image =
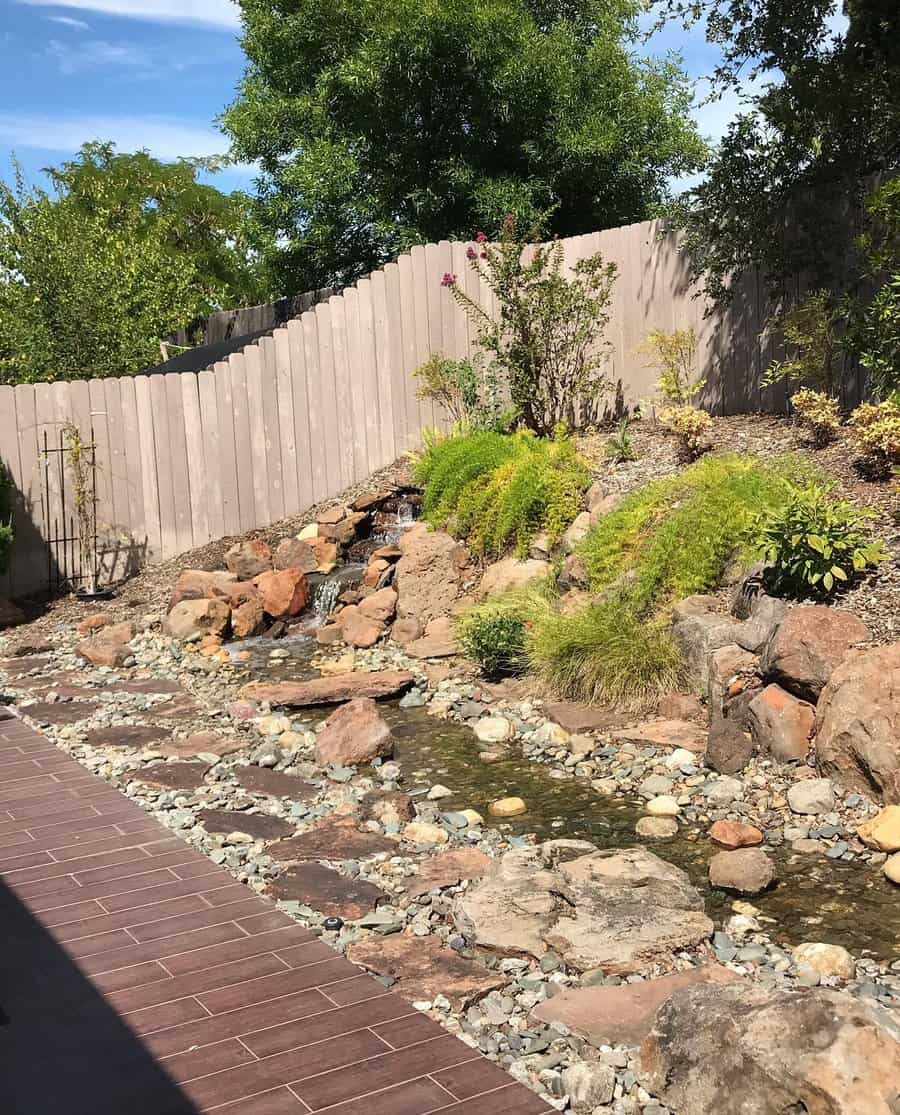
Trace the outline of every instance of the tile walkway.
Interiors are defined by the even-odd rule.
[[[17,719],[0,720],[0,1113],[11,1115],[295,1115],[312,1112],[334,1115],[542,1115],[552,1110],[537,1096],[338,954],[148,816],[141,808]]]

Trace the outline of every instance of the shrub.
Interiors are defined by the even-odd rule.
[[[5,573],[8,563],[9,553],[13,538],[11,498],[12,484],[9,475],[4,465],[0,462],[0,574]]]
[[[811,431],[814,445],[820,447],[826,445],[835,435],[841,424],[841,414],[837,400],[823,392],[813,390],[809,388],[802,388],[791,397],[791,403],[799,422]]]
[[[877,397],[884,399],[900,389],[900,176],[894,176],[873,192],[866,203],[872,223],[860,240],[860,245],[866,256],[868,276],[878,284],[868,304],[851,303],[850,345],[859,355],[860,363],[868,371],[870,385]]]
[[[878,404],[864,403],[854,411],[849,420],[853,437],[869,469],[877,475],[887,475],[900,464],[900,402],[890,399]]]
[[[463,616],[457,626],[458,640],[465,654],[477,663],[484,674],[490,678],[519,673],[526,667],[526,617],[515,609],[489,604],[473,610]]]
[[[423,509],[426,519],[435,527],[446,528],[459,537],[466,538],[473,552],[495,556],[514,545],[519,553],[525,553],[535,533],[546,532],[551,545],[556,543],[578,512],[582,496],[591,477],[570,439],[560,429],[553,440],[540,440],[525,430],[509,436],[487,431],[462,434],[432,441],[416,465],[416,478],[424,487]]]
[[[844,318],[844,313],[829,290],[817,289],[810,292],[800,303],[775,317],[771,326],[782,331],[787,344],[793,347],[795,353],[785,360],[773,362],[762,379],[768,386],[787,378],[831,395],[836,393],[840,383],[843,366],[843,348],[838,331]]]
[[[622,418],[615,431],[608,439],[604,448],[604,455],[607,460],[614,463],[623,463],[634,460],[637,456],[628,433],[628,418]]]
[[[771,581],[776,590],[802,596],[809,594],[826,595],[848,584],[858,575],[887,557],[880,542],[871,540],[864,525],[874,512],[860,509],[845,501],[831,499],[829,486],[810,484],[793,491],[787,503],[763,516],[757,521],[761,554],[771,569]]]
[[[705,380],[694,380],[697,339],[693,328],[670,332],[653,332],[644,340],[643,347],[650,357],[649,367],[656,367],[660,374],[656,385],[659,392],[666,401],[675,405],[689,404],[705,385]]]
[[[517,418],[514,408],[504,407],[500,399],[496,380],[489,370],[485,372],[470,359],[453,360],[437,352],[412,374],[422,382],[415,395],[419,399],[428,399],[442,406],[455,423],[477,429],[491,429],[500,432],[511,427]]]
[[[603,371],[607,347],[600,342],[609,318],[608,307],[616,271],[615,264],[605,263],[599,253],[578,262],[570,279],[563,272],[564,255],[562,243],[540,244],[541,228],[530,228],[523,235],[514,216],[507,216],[498,242],[489,244],[483,235],[467,249],[470,266],[498,299],[500,311],[496,320],[464,291],[453,274],[446,274],[443,281],[475,326],[479,345],[488,358],[498,381],[507,385],[510,399],[528,429],[545,436],[560,422],[567,419],[577,400],[605,394],[611,387]]]
[[[689,405],[686,404],[665,408],[659,412],[659,418],[662,425],[678,438],[682,455],[688,460],[694,460],[702,450],[702,438],[712,425],[712,420],[706,412]]]

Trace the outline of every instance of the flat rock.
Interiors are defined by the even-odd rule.
[[[251,793],[300,801],[305,801],[317,796],[320,787],[287,773],[268,768],[251,765],[237,769],[234,773],[239,786]]]
[[[181,694],[185,691],[180,683],[170,678],[145,678],[117,681],[111,687],[118,691],[134,694]]]
[[[602,731],[616,726],[621,722],[622,714],[602,707],[570,701],[544,702],[541,710],[544,716],[558,724],[573,735],[593,731]]]
[[[70,725],[90,717],[98,710],[99,706],[95,703],[84,701],[62,701],[58,702],[37,702],[20,706],[20,711],[38,723],[54,725]]]
[[[154,725],[117,725],[92,730],[87,735],[86,742],[93,747],[122,747],[142,749],[148,747],[155,747],[161,742],[169,739],[170,733],[167,728]]]
[[[131,772],[135,780],[148,785],[170,789],[196,789],[204,784],[204,777],[210,768],[209,764],[201,762],[185,762],[174,761],[156,764]]]
[[[181,739],[170,738],[167,742],[157,748],[162,755],[186,758],[201,754],[210,754],[222,757],[236,753],[251,746],[251,740],[222,737],[218,733],[201,731]]]
[[[266,888],[266,893],[274,898],[289,901],[298,901],[308,905],[327,916],[338,916],[349,921],[362,917],[388,896],[376,886],[360,878],[350,879],[330,868],[317,863],[303,863],[291,866]],[[379,944],[383,946],[386,939],[379,938]]]
[[[174,694],[170,699],[155,706],[152,711],[154,718],[170,721],[176,721],[193,719],[203,711],[203,707],[188,693],[183,692]]]
[[[609,986],[599,985],[561,992],[542,1002],[531,1013],[533,1018],[545,1023],[560,1022],[595,1045],[612,1044],[639,1045],[649,1033],[658,1010],[676,991],[702,983],[720,984],[733,982],[740,977],[718,963],[703,966],[640,982]]]
[[[506,985],[507,977],[490,970],[477,960],[467,960],[443,945],[437,936],[418,937],[403,933],[382,937],[373,937],[350,944],[347,950],[348,959],[372,972],[399,980],[399,991],[409,1000],[431,1000],[441,993],[449,1000],[454,1010],[462,1010],[492,991]]]
[[[394,696],[409,687],[414,681],[414,675],[407,671],[388,670],[371,672],[359,671],[317,678],[305,681],[253,682],[243,687],[241,695],[249,699],[293,707],[306,707],[346,702],[361,697],[380,699]]]
[[[267,851],[278,862],[317,860],[339,861],[353,859],[361,859],[380,853],[396,853],[398,849],[397,842],[377,833],[359,831],[353,817],[333,815],[301,834],[278,842]]]
[[[435,855],[424,860],[418,868],[415,875],[406,881],[406,889],[411,897],[417,897],[436,888],[442,888],[454,885],[464,880],[481,878],[491,870],[494,860],[476,848],[458,848]]]
[[[707,743],[707,734],[702,726],[690,721],[657,719],[619,730],[612,733],[613,738],[622,743],[630,743],[642,746],[650,745],[655,747],[682,748],[696,754],[704,754]]]
[[[281,818],[266,814],[224,810],[205,810],[200,813],[200,819],[208,832],[212,833],[229,834],[233,832],[245,833],[257,840],[271,841],[287,836],[295,830],[295,826]]]
[[[47,657],[33,656],[24,656],[5,659],[0,662],[0,667],[9,677],[20,677],[30,673],[35,670],[45,670],[51,663],[51,659]]]

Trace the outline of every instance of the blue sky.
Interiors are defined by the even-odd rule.
[[[40,167],[60,162],[88,139],[113,139],[122,150],[148,149],[160,158],[224,153],[228,146],[213,121],[232,98],[243,67],[243,56],[237,41],[239,22],[237,5],[225,0],[0,0],[0,178],[10,178],[10,151],[14,149],[30,180],[40,180]],[[688,33],[671,24],[644,49],[656,53],[680,49],[689,73],[699,80],[713,68],[718,57],[697,27]],[[738,96],[731,95],[722,101],[697,107],[696,114],[703,134],[715,141],[739,106]],[[253,168],[237,166],[215,176],[221,189],[252,187]],[[698,81],[698,101],[707,93],[705,83]]]

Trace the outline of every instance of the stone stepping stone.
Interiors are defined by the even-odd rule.
[[[154,717],[169,721],[190,720],[200,715],[203,711],[203,707],[188,693],[175,694],[170,700],[154,706],[153,711]]]
[[[454,951],[444,946],[436,936],[418,937],[403,933],[384,937],[376,936],[350,944],[347,949],[347,958],[372,972],[399,980],[399,991],[409,1000],[431,1000],[438,994],[445,995],[455,1010],[462,1010],[492,991],[505,987],[509,977],[491,971],[478,960],[464,958]]]
[[[593,731],[602,731],[620,725],[623,715],[602,707],[567,701],[558,702],[546,702],[542,707],[542,713],[570,733],[577,734]]]
[[[613,739],[620,744],[632,744],[638,746],[650,746],[675,749],[682,748],[697,754],[703,754],[706,750],[708,735],[707,729],[691,721],[656,719],[616,731],[612,733]]]
[[[464,880],[481,878],[491,870],[494,861],[489,856],[475,848],[460,848],[438,854],[423,861],[415,875],[407,881],[406,888],[411,897],[417,897],[434,889],[455,885]]]
[[[241,696],[256,701],[267,701],[274,705],[302,707],[341,703],[361,697],[379,699],[394,696],[412,685],[414,677],[410,672],[389,670],[370,672],[358,671],[316,678],[306,681],[254,682],[242,687]]]
[[[40,684],[31,684],[21,686],[37,696],[41,696],[51,691],[55,692],[61,699],[88,699],[95,698],[98,694],[98,689],[84,686],[69,684],[64,681],[56,683],[51,683],[41,680]]]
[[[33,670],[38,669],[46,670],[52,660],[48,657],[27,656],[0,660],[0,668],[11,677],[19,677],[29,673]]]
[[[36,702],[26,705],[20,706],[20,711],[40,724],[59,725],[70,725],[91,717],[97,711],[99,707],[96,703],[85,701],[81,702]]]
[[[379,853],[388,852],[396,853],[398,846],[397,842],[377,833],[358,831],[355,818],[339,816],[329,818],[300,835],[281,841],[267,851],[278,862],[322,859],[336,861],[352,859],[362,859]]]
[[[341,875],[336,871],[317,863],[306,863],[290,867],[267,887],[266,893],[275,898],[288,901],[297,901],[310,906],[327,916],[338,916],[347,920],[359,919],[376,906],[378,902],[387,898],[386,894],[377,887],[362,879],[351,879]]]
[[[168,729],[156,726],[140,725],[118,725],[95,729],[88,733],[86,742],[94,747],[120,747],[137,748],[153,747],[169,737]]]
[[[201,762],[174,762],[159,763],[132,773],[136,781],[161,788],[189,790],[198,788],[204,784],[204,777],[210,768],[208,764]]]
[[[200,813],[200,818],[208,833],[229,834],[233,832],[245,833],[257,840],[276,840],[295,831],[295,826],[281,818],[265,814],[256,814],[238,811],[216,810],[207,810]]]
[[[237,782],[242,788],[251,793],[302,801],[310,800],[318,794],[320,787],[289,774],[269,768],[250,765],[235,771]]]
[[[201,754],[212,754],[221,758],[246,749],[252,745],[251,741],[224,737],[215,732],[206,732],[200,731],[182,739],[170,739],[163,745],[158,748],[161,754],[176,758],[188,758]]]
[[[112,688],[119,691],[134,694],[185,694],[183,687],[176,681],[164,678],[149,678],[145,679],[132,679],[115,683]]]

